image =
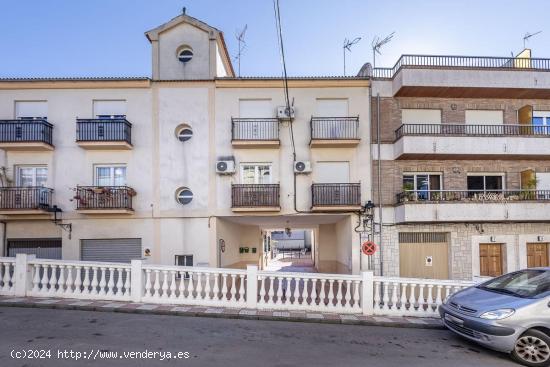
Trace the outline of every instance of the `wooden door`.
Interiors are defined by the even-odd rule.
[[[548,243],[527,243],[527,265],[529,268],[536,267],[549,267],[549,248]]]
[[[502,248],[503,244],[479,244],[480,254],[480,276],[488,276],[492,277],[499,276],[503,274],[503,267]]]
[[[448,254],[449,250],[448,243],[429,243],[400,243],[400,276],[404,277],[434,279],[449,279]]]

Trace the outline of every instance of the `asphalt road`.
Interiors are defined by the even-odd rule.
[[[505,355],[488,351],[457,337],[445,330],[434,330],[286,322],[149,315],[25,308],[0,308],[0,366],[180,366],[258,366],[262,367],[277,366],[344,366],[380,366],[389,367],[396,366],[449,367],[458,366],[494,367],[516,366]],[[167,359],[169,351],[174,358],[179,351],[179,359]],[[131,356],[128,352],[140,352]],[[101,358],[107,355],[114,359]]]

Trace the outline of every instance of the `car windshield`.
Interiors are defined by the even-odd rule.
[[[525,298],[535,298],[542,297],[546,295],[550,295],[550,271],[538,269],[528,269],[504,275],[481,284],[478,288],[498,293],[508,294],[514,296]]]

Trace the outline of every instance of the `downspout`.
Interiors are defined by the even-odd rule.
[[[7,222],[3,221],[2,222],[2,233],[3,231],[2,240],[2,252],[1,250],[2,256],[6,257],[8,256],[7,249]]]
[[[377,182],[378,186],[377,188],[378,192],[377,194],[378,198],[379,210],[379,230],[380,266],[380,276],[384,276],[384,271],[383,248],[382,244],[383,232],[382,197],[381,190],[381,186],[382,182],[381,177],[381,144],[380,139],[381,135],[380,118],[380,95],[381,94],[377,93],[377,162],[378,160],[377,169],[378,173]]]

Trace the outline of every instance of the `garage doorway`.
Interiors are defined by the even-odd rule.
[[[15,257],[18,253],[29,254],[33,254],[38,258],[45,259],[62,260],[62,238],[44,238],[42,239],[7,239],[7,255],[10,257]]]
[[[479,244],[480,258],[480,276],[484,276],[493,277],[499,276],[503,274],[503,255],[502,251],[503,245],[504,244],[484,243]]]
[[[131,238],[129,239],[91,239],[81,240],[81,246],[80,257],[82,261],[113,262],[130,263],[132,259],[141,259],[142,255],[141,238]]]
[[[437,233],[425,232],[416,233],[412,232],[401,232],[399,235],[399,248],[400,276],[403,277],[433,279],[449,279],[449,254],[448,233],[435,232]]]
[[[549,243],[527,243],[527,268],[540,267],[546,267],[550,266],[549,263]]]

